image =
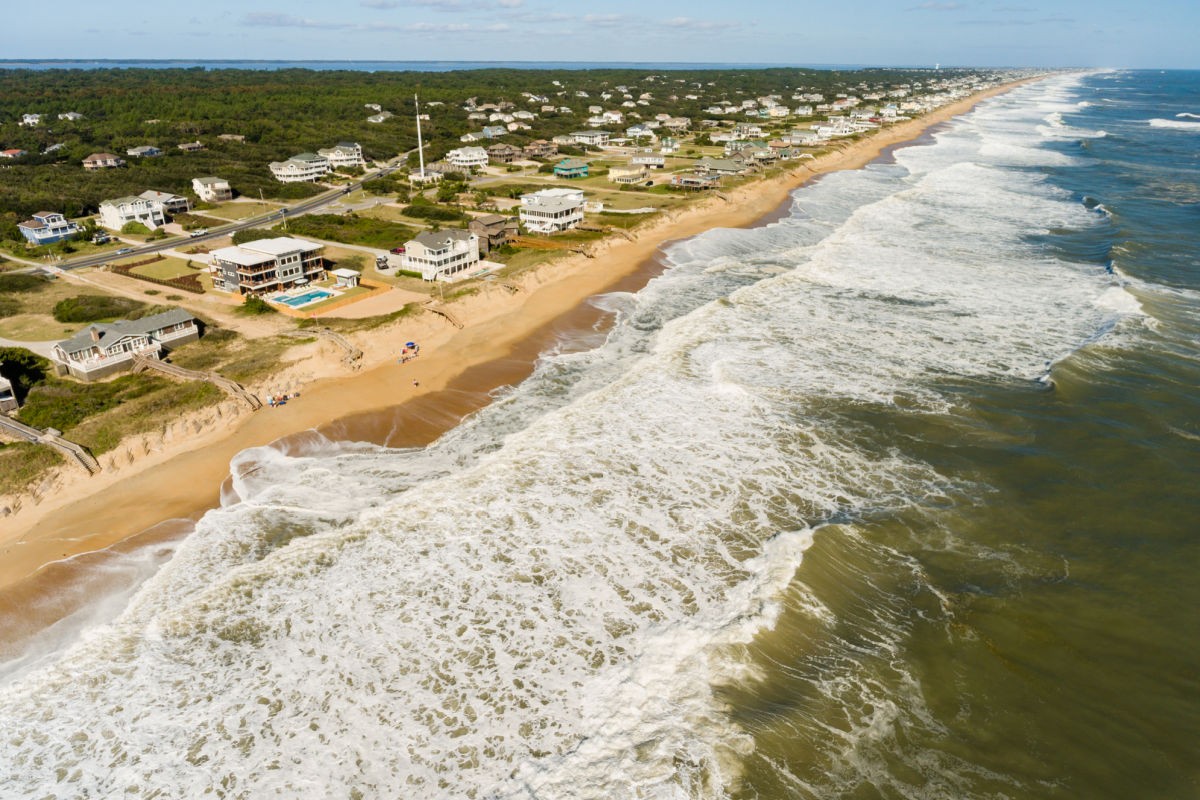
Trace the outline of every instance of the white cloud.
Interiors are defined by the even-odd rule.
[[[324,22],[278,13],[252,12],[246,14],[241,21],[242,25],[266,27],[285,27],[331,29],[337,29],[349,27],[346,23]]]
[[[678,29],[697,31],[706,31],[726,29],[740,27],[740,23],[725,21],[715,21],[699,20],[687,17],[677,17],[662,21],[664,25]]]

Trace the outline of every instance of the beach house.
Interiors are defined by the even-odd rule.
[[[327,158],[313,153],[300,153],[283,162],[270,162],[269,168],[276,179],[281,182],[314,182],[330,172],[330,163]]]
[[[487,157],[489,162],[496,163],[508,164],[521,157],[522,152],[521,148],[507,143],[495,143],[486,148]]]
[[[661,169],[665,167],[665,156],[651,152],[642,152],[635,154],[632,158],[632,164],[645,166],[650,169]]]
[[[141,193],[139,197],[153,204],[158,204],[162,209],[164,213],[170,214],[183,213],[190,210],[191,204],[187,197],[154,190],[149,190]]]
[[[578,131],[570,133],[575,143],[596,146],[603,146],[608,144],[610,136],[609,131],[595,130],[589,131]]]
[[[26,150],[15,148],[0,151],[0,157],[7,158],[17,158],[26,155]]]
[[[519,209],[520,222],[529,231],[541,233],[552,233],[575,227],[582,222],[585,202],[582,190],[566,188],[549,188],[521,196],[521,205]]]
[[[19,402],[16,396],[12,385],[9,379],[0,374],[0,413],[7,413],[15,411],[19,408]],[[0,369],[4,366],[0,361]]]
[[[95,380],[129,368],[136,354],[158,359],[164,351],[197,339],[200,332],[197,319],[184,309],[174,309],[137,320],[119,320],[109,323],[95,323],[87,326],[68,339],[56,343],[51,350],[51,358],[59,375],[68,374],[85,381]]]
[[[166,223],[162,204],[135,196],[126,196],[114,199],[102,201],[99,206],[99,225],[114,231],[121,231],[124,226],[131,223],[140,223],[152,231]]]
[[[496,214],[489,214],[472,218],[467,228],[478,237],[480,250],[484,254],[502,246],[516,237],[519,233],[518,221],[514,218]]]
[[[62,214],[56,212],[42,211],[34,214],[31,220],[19,223],[18,227],[25,239],[33,245],[43,245],[67,239],[81,231],[78,224],[65,218]]]
[[[478,269],[480,261],[479,237],[472,231],[457,229],[449,229],[440,231],[424,231],[405,243],[405,252],[401,261],[402,269],[419,272],[424,280],[458,280]]]
[[[127,155],[132,156],[145,158],[162,156],[162,151],[158,148],[151,145],[135,146],[127,149]]]
[[[628,164],[626,165],[615,165],[609,168],[608,179],[612,182],[622,184],[628,184],[643,183],[649,179],[649,170],[644,164]]]
[[[589,166],[587,162],[577,159],[569,158],[565,158],[553,167],[553,173],[556,178],[566,179],[585,178],[588,176]]]
[[[214,289],[246,295],[272,292],[306,284],[325,277],[323,246],[309,241],[286,237],[278,237],[253,241],[240,245],[222,248],[212,251],[210,271]]]
[[[183,152],[197,152],[206,150],[206,146],[198,140],[191,142],[179,143],[176,147]]]
[[[22,115],[22,119],[18,124],[21,126],[36,126],[40,123],[42,115],[40,114],[33,114],[27,113]]]
[[[452,150],[447,153],[445,159],[446,163],[454,167],[469,169],[478,169],[488,165],[488,151],[481,147],[464,147]]]
[[[94,153],[84,158],[82,162],[84,169],[88,171],[92,171],[109,168],[116,168],[124,165],[125,161],[118,156],[108,153]]]
[[[539,139],[526,145],[523,149],[524,158],[529,159],[541,159],[552,158],[558,154],[558,148],[556,144],[547,141],[543,139]]]
[[[227,201],[232,199],[233,193],[229,183],[225,180],[217,177],[202,177],[192,179],[193,190],[202,201],[210,203],[218,203]]]
[[[361,146],[355,142],[344,142],[339,142],[333,147],[318,150],[317,155],[326,159],[333,169],[345,167],[365,167],[366,163]]]

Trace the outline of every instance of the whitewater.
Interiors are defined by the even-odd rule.
[[[917,420],[964,414],[958,387],[965,379],[1049,390],[1050,367],[1094,342],[1128,335],[1142,314],[1125,278],[1105,263],[1050,254],[1033,239],[1054,230],[1094,231],[1113,222],[1045,180],[1038,167],[1070,168],[1074,157],[1040,143],[1104,134],[1068,128],[1061,114],[1076,107],[1079,77],[1063,75],[985,102],[925,140],[861,171],[831,174],[795,192],[789,215],[760,229],[712,231],[667,249],[668,269],[641,291],[596,299],[615,319],[601,343],[547,352],[531,377],[428,447],[405,450],[318,439],[302,447],[251,449],[234,460],[232,489],[113,618],[85,629],[67,645],[11,671],[0,687],[0,796],[179,797],[718,798],[738,790],[755,743],[728,700],[731,691],[753,691],[763,674],[747,650],[791,607],[817,626],[832,624],[830,612],[797,585],[807,549],[821,536],[855,536],[855,525],[912,510],[975,503],[990,490],[978,478],[947,474],[896,446],[896,432],[870,423],[879,409]]]

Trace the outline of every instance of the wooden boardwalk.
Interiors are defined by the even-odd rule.
[[[151,370],[179,379],[190,381],[202,381],[211,383],[237,399],[242,400],[253,410],[259,410],[263,405],[258,398],[236,382],[216,373],[191,370],[159,360],[135,354],[133,361],[133,373]]]
[[[454,314],[444,307],[436,305],[431,301],[423,305],[424,309],[433,313],[441,316],[447,320],[458,329],[462,329],[464,325]]]
[[[86,447],[62,438],[60,433],[53,429],[40,430],[4,415],[0,415],[0,432],[19,440],[51,447],[66,455],[68,459],[82,468],[91,476],[101,472],[100,464]]]
[[[362,350],[347,340],[343,335],[328,328],[309,328],[305,329],[284,331],[280,335],[292,338],[308,338],[312,336],[327,339],[343,349],[345,354],[342,360],[345,365],[357,370],[361,365],[361,361],[363,354]]]

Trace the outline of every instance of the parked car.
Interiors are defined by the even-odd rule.
[[[393,248],[389,251],[393,254],[405,254],[405,247],[402,245]]]

